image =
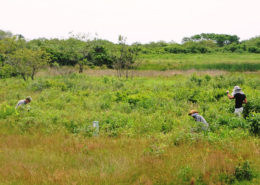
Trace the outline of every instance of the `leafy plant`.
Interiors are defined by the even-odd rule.
[[[238,181],[247,180],[249,181],[253,179],[254,175],[253,174],[253,170],[251,168],[249,161],[245,161],[241,164],[240,164],[236,167],[234,175],[235,177]]]
[[[0,111],[0,119],[5,119],[9,116],[14,114],[18,114],[15,109],[15,108],[10,106],[6,104],[2,105],[1,104]]]
[[[260,99],[250,99],[245,106],[244,109],[243,114],[244,112],[244,117],[248,117],[250,114],[251,113],[255,113],[253,112],[258,113],[260,113]]]
[[[251,113],[247,120],[248,121],[250,125],[250,129],[249,129],[251,133],[257,136],[260,136],[260,113]]]

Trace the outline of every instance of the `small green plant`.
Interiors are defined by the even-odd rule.
[[[151,155],[159,157],[160,156],[164,154],[165,152],[164,148],[166,147],[162,144],[155,143],[151,145],[144,150],[144,155]]]
[[[253,174],[253,170],[251,168],[249,161],[245,161],[241,164],[240,164],[236,167],[234,175],[237,180],[239,181],[248,180],[248,181],[252,180],[254,176]]]
[[[228,184],[237,184],[237,181],[240,184],[239,182],[251,181],[254,177],[255,176],[253,171],[250,165],[250,162],[246,160],[241,163],[239,163],[235,168],[235,170],[232,175],[231,173],[230,175],[224,174],[220,175],[220,180],[223,181]]]
[[[194,175],[191,167],[187,166],[186,166],[184,167],[183,167],[179,170],[178,175],[184,182],[186,182],[190,181],[193,176]]]

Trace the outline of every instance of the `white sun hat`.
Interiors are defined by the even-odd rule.
[[[232,93],[233,96],[238,93],[243,94],[245,94],[241,91],[243,90],[238,86],[235,86]]]

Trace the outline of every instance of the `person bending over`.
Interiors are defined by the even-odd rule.
[[[203,116],[199,115],[199,112],[196,110],[191,110],[189,113],[189,115],[193,117],[194,118],[196,122],[200,122],[201,123],[198,128],[201,127],[199,128],[205,131],[208,130],[209,125],[206,120],[205,120]]]
[[[27,98],[23,100],[19,100],[16,106],[16,109],[20,107],[21,106],[23,106],[29,104],[32,100],[32,98],[30,97],[25,97]]]

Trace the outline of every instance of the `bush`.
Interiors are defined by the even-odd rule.
[[[244,161],[242,165],[240,164],[236,167],[234,175],[237,180],[239,181],[248,180],[248,181],[252,180],[253,176],[253,172],[250,166],[250,165],[249,161]]]
[[[9,116],[14,114],[18,114],[15,109],[15,108],[8,105],[2,105],[0,108],[0,119],[5,119]]]
[[[186,53],[186,49],[183,47],[179,45],[175,44],[173,45],[171,45],[164,48],[165,51],[169,53]]]
[[[250,115],[248,119],[247,119],[250,125],[250,132],[255,135],[260,136],[260,113],[253,113],[251,114]]]
[[[200,101],[198,100],[201,100],[200,92],[197,90],[192,90],[190,95],[188,96],[188,100],[193,103],[196,103]]]
[[[254,175],[253,171],[250,165],[249,160],[248,162],[247,160],[235,167],[235,170],[233,174],[229,175],[225,175],[220,178],[223,178],[224,176],[224,181],[228,184],[237,184],[237,181],[251,181],[253,179]]]
[[[254,112],[256,113],[260,113],[260,99],[252,99],[245,105],[244,112],[244,117],[248,117],[250,113]]]
[[[52,85],[50,81],[51,80],[46,80],[42,81],[44,80],[38,80],[40,81],[35,81],[31,84],[29,88],[34,91],[41,91],[45,89],[50,88]]]
[[[113,116],[113,114],[109,116],[100,124],[100,129],[107,135],[111,137],[114,137],[119,135],[123,132],[123,128],[125,128],[128,124],[128,118],[126,116],[114,114]]]
[[[249,123],[245,120],[238,117],[224,116],[222,116],[218,118],[216,122],[217,124],[222,125],[226,125],[230,128],[247,128],[249,127]]]
[[[260,53],[260,48],[253,46],[251,47],[249,47],[248,50],[249,52],[254,53]]]
[[[227,88],[234,87],[236,85],[243,85],[245,83],[245,79],[242,77],[226,77],[222,75],[215,77],[213,87],[218,88]],[[230,67],[232,66],[227,65],[227,70],[230,70]],[[223,65],[222,67],[224,67]]]
[[[3,65],[5,66],[0,67],[0,78],[7,78],[12,76],[16,76],[17,75],[14,68],[11,66],[7,64]]]

